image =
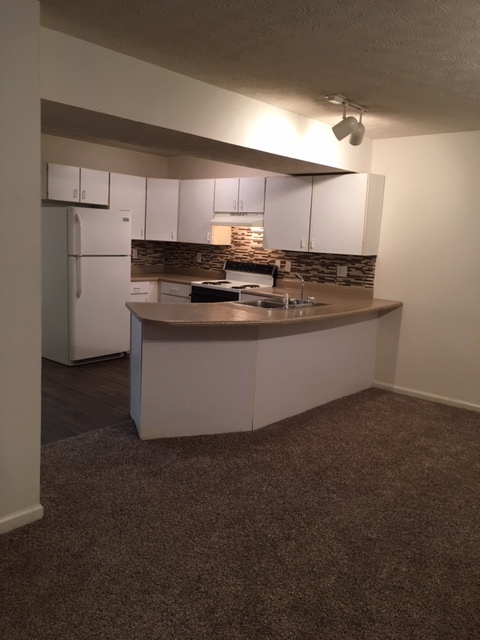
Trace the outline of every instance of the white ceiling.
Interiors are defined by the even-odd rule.
[[[475,0],[135,0],[41,0],[42,25],[180,73],[333,125],[341,116],[341,108],[326,102],[325,94],[339,93],[368,109],[364,120],[368,136],[373,139],[434,133],[480,130],[480,3]]]

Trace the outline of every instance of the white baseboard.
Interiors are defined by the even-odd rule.
[[[42,505],[38,504],[21,511],[10,514],[0,519],[0,534],[6,533],[10,531],[35,521],[41,519],[44,511]]]
[[[390,391],[404,395],[408,395],[414,397],[461,408],[478,412],[480,412],[480,405],[462,401],[434,394],[423,392],[408,388],[390,384],[386,384],[376,381],[373,382],[373,387]]]

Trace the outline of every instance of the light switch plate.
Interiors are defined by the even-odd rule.
[[[340,277],[346,277],[347,275],[347,266],[345,265],[337,265],[337,276]]]

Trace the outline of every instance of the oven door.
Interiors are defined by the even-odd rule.
[[[191,303],[207,303],[231,301],[238,301],[240,297],[239,291],[213,289],[213,288],[192,285],[191,298]]]

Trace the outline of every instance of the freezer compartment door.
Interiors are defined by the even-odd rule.
[[[70,207],[67,212],[68,220],[68,255],[107,256],[130,255],[131,249],[131,212],[96,209]]]
[[[129,295],[130,277],[130,257],[69,257],[69,361],[75,361],[129,351],[129,338],[130,314],[126,306]]]

